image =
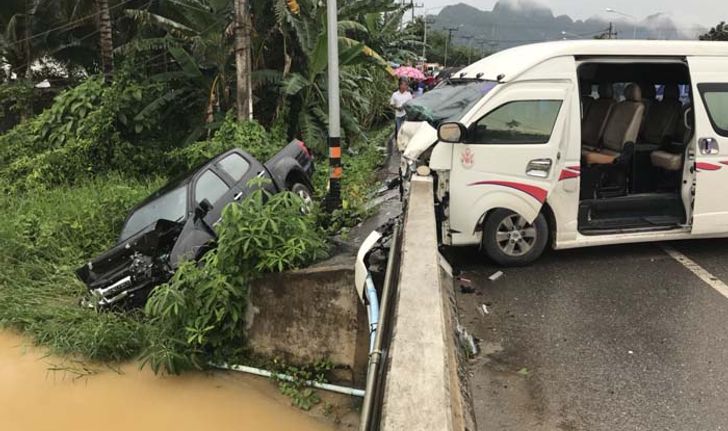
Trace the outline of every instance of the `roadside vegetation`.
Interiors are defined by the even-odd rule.
[[[54,353],[98,361],[120,361],[137,358],[157,372],[177,373],[189,368],[205,368],[210,361],[235,361],[245,354],[243,323],[248,285],[261,274],[304,266],[327,255],[328,239],[364,219],[377,180],[376,173],[391,131],[388,98],[395,85],[386,61],[404,62],[415,57],[416,43],[407,30],[393,35],[385,30],[407,10],[394,0],[340,1],[340,36],[344,162],[342,209],[327,215],[316,205],[304,214],[299,197],[285,192],[265,199],[260,192],[224,211],[217,249],[204,257],[204,265],[184,264],[170,282],[157,289],[143,311],[98,313],[78,305],[86,290],[73,271],[115,243],[127,212],[156,188],[210,157],[237,146],[264,161],[292,138],[303,139],[317,157],[316,194],[323,198],[327,185],[325,4],[308,1],[251,1],[253,120],[238,120],[235,108],[236,78],[231,0],[110,1],[114,54],[112,74],[104,72],[94,3],[69,0],[9,1],[0,6],[0,291],[0,326],[21,332]]]

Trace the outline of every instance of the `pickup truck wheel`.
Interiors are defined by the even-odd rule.
[[[500,265],[507,266],[523,266],[535,261],[544,251],[548,238],[548,225],[544,217],[541,213],[532,224],[528,224],[525,219],[515,212],[504,209],[498,209],[488,216],[484,224],[482,245],[488,257]]]
[[[300,183],[295,183],[290,187],[290,191],[297,195],[303,200],[304,204],[305,212],[308,212],[311,208],[313,204],[313,200],[312,193],[309,187],[304,184]]]

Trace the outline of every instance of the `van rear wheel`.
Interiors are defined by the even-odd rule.
[[[523,266],[535,261],[544,251],[548,238],[548,225],[544,216],[540,213],[531,225],[520,215],[512,211],[504,209],[498,209],[488,216],[483,227],[482,247],[489,258],[498,264],[504,266]]]

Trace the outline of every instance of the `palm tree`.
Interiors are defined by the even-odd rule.
[[[108,0],[95,0],[97,15],[98,25],[100,36],[99,41],[101,64],[104,77],[107,82],[112,79],[113,71],[113,51],[112,26]]]

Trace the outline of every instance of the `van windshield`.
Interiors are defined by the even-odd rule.
[[[426,121],[436,128],[442,121],[464,113],[469,109],[479,100],[493,89],[498,83],[494,81],[472,80],[453,80],[440,87],[434,89],[410,101],[404,106],[408,121]]]

